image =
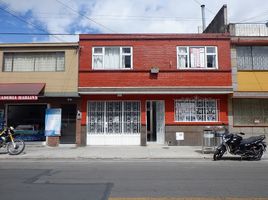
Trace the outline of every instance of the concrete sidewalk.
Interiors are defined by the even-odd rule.
[[[69,145],[58,147],[50,147],[38,145],[27,145],[24,151],[21,155],[13,156],[9,155],[1,149],[0,155],[0,159],[65,159],[207,159],[212,160],[213,154],[208,152],[204,153],[202,151],[202,147],[196,146],[173,146],[151,145],[143,147],[144,146],[95,146],[75,147],[67,146]],[[267,159],[268,156],[266,151],[262,159]]]

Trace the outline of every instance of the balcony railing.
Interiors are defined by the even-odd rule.
[[[240,23],[242,24],[236,23],[238,24],[230,24],[229,27],[230,32],[231,36],[268,36],[268,23],[264,24],[266,23],[259,24],[255,23]]]

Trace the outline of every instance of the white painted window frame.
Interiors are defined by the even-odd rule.
[[[177,69],[195,70],[211,70],[218,69],[218,50],[217,46],[177,46]],[[190,48],[205,48],[205,55],[204,62],[205,67],[203,68],[196,68],[190,67]],[[207,56],[210,55],[215,55],[216,63],[216,67],[210,68],[207,67]],[[179,57],[180,55],[187,56],[187,59],[188,67],[183,67],[179,66]],[[215,53],[207,53],[207,48],[209,47],[214,47],[215,49]],[[186,48],[187,50],[187,52],[185,53],[179,53],[179,48]]]
[[[96,46],[92,47],[92,69],[95,70],[132,70],[133,68],[133,47],[131,46]],[[105,68],[104,63],[105,65],[104,58],[105,52],[105,48],[120,48],[120,64],[119,68]],[[122,66],[123,56],[131,56],[131,67],[129,68],[125,68]],[[102,56],[102,68],[96,68],[94,65],[94,56]],[[102,49],[102,53],[94,53],[95,48],[100,48]],[[123,53],[123,48],[130,48],[130,53]]]
[[[178,99],[174,100],[174,121],[177,122],[198,122],[196,123],[201,122],[201,123],[204,122],[218,122],[219,120],[219,104],[217,99],[212,99],[208,98],[206,99],[202,99],[198,98],[200,99]],[[202,121],[194,120],[196,121],[186,120],[180,121],[179,118],[178,114],[179,110],[178,104],[179,102],[183,102],[184,101],[185,103],[189,102],[193,101],[191,102],[197,103],[198,100],[202,100],[205,101],[205,105],[208,101],[214,101],[215,103],[216,108],[215,109],[216,113],[215,114],[216,119],[215,121],[211,121],[205,120],[207,121]],[[191,116],[193,114],[191,113],[187,113]],[[196,113],[195,115],[197,115]],[[206,110],[206,107],[205,108]],[[207,117],[206,118],[207,120]]]
[[[141,133],[141,101],[129,100],[122,101],[114,100],[107,100],[109,101],[101,100],[91,100],[87,102],[87,134],[92,135],[128,135],[138,135]],[[106,128],[106,124],[104,124],[104,132],[102,133],[93,132],[89,132],[89,103],[91,102],[103,102],[104,104],[104,123],[106,123],[107,119],[106,106],[107,108],[107,102],[117,102],[121,103],[122,109],[121,113],[122,117],[121,130],[123,131],[120,133],[112,133],[112,134],[107,132]],[[124,130],[124,121],[125,123],[124,115],[125,111],[124,104],[126,102],[138,102],[139,104],[139,120],[138,122],[139,126],[139,130],[140,132],[135,133],[131,132],[132,133],[126,133],[122,130]]]

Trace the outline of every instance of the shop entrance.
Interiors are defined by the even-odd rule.
[[[147,142],[155,142],[159,144],[164,144],[165,138],[165,116],[164,101],[147,101],[146,104],[146,108],[147,126],[146,124],[147,132]]]
[[[61,106],[62,110],[62,123],[61,130],[60,143],[63,144],[73,144],[75,143],[76,127],[76,121],[77,109],[76,104],[66,104]]]
[[[12,126],[15,128],[15,132],[21,135],[22,139],[26,141],[45,141],[46,138],[44,134],[45,124],[45,114],[47,106],[46,104],[23,104],[21,105],[7,105],[7,124],[8,126]]]

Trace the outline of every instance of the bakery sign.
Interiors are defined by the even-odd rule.
[[[6,100],[38,100],[38,96],[32,95],[28,96],[24,96],[18,95],[20,96],[15,95],[17,96],[13,95],[9,95],[11,96],[0,96],[0,101],[3,100],[1,101]]]

